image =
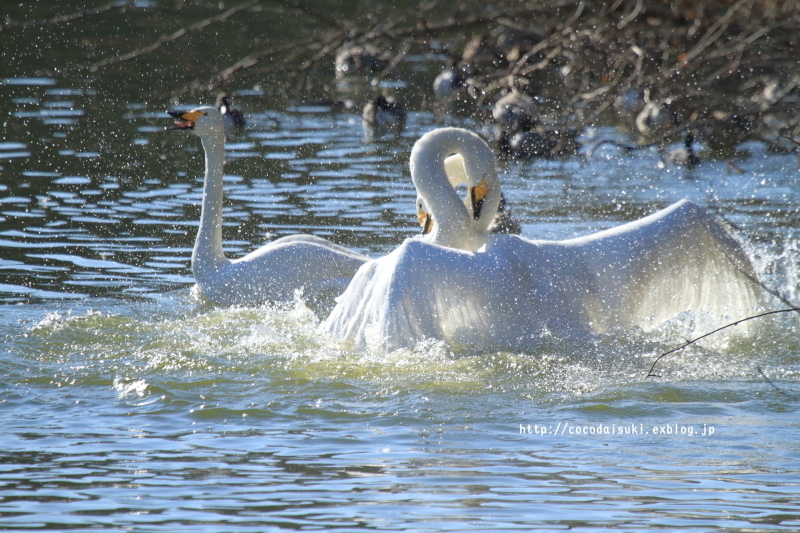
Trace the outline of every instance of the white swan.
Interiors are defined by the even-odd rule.
[[[231,260],[224,255],[222,242],[223,172],[225,133],[223,117],[216,108],[208,106],[185,112],[169,112],[177,121],[173,129],[189,130],[200,136],[205,154],[205,177],[200,224],[192,256],[192,269],[195,279],[194,294],[222,305],[247,304],[292,300],[296,290],[302,289],[304,297],[310,300],[338,294],[345,288],[355,272],[368,258],[322,238],[311,235],[292,235],[275,240],[239,259]]]
[[[756,274],[738,243],[716,219],[686,199],[645,218],[585,237],[563,241],[532,241],[517,236],[487,233],[488,221],[475,221],[474,210],[463,204],[449,182],[442,161],[456,151],[464,157],[468,188],[481,188],[484,203],[481,209],[496,210],[501,195],[492,152],[480,138],[464,130],[444,127],[424,135],[413,148],[410,161],[412,180],[437,222],[430,234],[407,240],[390,254],[364,264],[319,330],[335,336],[356,350],[389,350],[410,346],[429,338],[472,347],[517,349],[535,346],[544,336],[559,335],[581,338],[620,328],[640,327],[648,330],[684,311],[739,318],[760,304],[758,286],[752,281]]]

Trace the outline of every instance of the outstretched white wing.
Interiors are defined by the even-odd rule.
[[[598,302],[594,318],[600,331],[614,327],[640,327],[647,330],[686,311],[704,315],[722,325],[723,321],[743,318],[763,305],[763,290],[757,282],[757,275],[742,247],[719,220],[690,201],[683,200],[645,218],[585,237],[561,242],[565,246],[573,246],[581,250],[587,268],[596,278]]]
[[[363,265],[321,328],[350,344],[356,350],[387,350],[413,346],[423,339],[435,339],[458,345],[486,348],[499,347],[514,349],[535,346],[544,334],[565,335],[574,339],[619,328],[640,327],[647,330],[686,311],[709,317],[721,326],[724,320],[743,318],[760,306],[760,288],[748,259],[737,242],[720,222],[692,203],[683,201],[641,220],[578,239],[563,241],[532,241],[512,235],[493,235],[485,252],[471,252],[448,248],[412,238],[386,256]]]

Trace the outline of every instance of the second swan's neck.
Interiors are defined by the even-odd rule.
[[[214,268],[219,264],[228,261],[223,252],[222,241],[223,178],[224,152],[224,134],[201,137],[205,155],[205,175],[200,222],[192,258],[193,269]]]
[[[455,153],[462,155],[466,185],[471,188],[486,180],[491,192],[484,209],[493,215],[499,204],[499,190],[494,167],[494,154],[482,139],[469,131],[456,128],[442,128],[429,133],[420,138],[412,150],[410,163],[412,178],[418,193],[423,199],[434,219],[434,229],[431,239],[435,244],[472,251],[477,251],[487,240],[488,225],[474,219],[449,181],[444,159]]]

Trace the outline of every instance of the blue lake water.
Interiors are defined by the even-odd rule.
[[[800,322],[788,313],[750,322],[751,328],[732,328],[661,360],[658,379],[645,377],[656,356],[683,343],[693,317],[682,317],[652,333],[602,337],[588,345],[555,338],[530,353],[455,353],[437,343],[384,356],[348,352],[315,332],[328,308],[303,304],[224,309],[193,300],[189,262],[199,215],[203,167],[198,139],[162,129],[171,123],[164,111],[144,102],[109,103],[88,88],[35,78],[7,80],[0,87],[5,125],[0,156],[0,530],[212,531],[485,531],[578,530],[755,531],[800,529]],[[251,122],[227,140],[225,249],[237,257],[268,239],[300,232],[317,234],[376,257],[418,232],[407,162],[413,141],[437,124],[430,113],[412,112],[403,134],[368,135],[357,111],[329,105],[274,110],[255,96],[241,100]],[[732,162],[705,160],[694,170],[663,164],[655,149],[628,153],[609,144],[571,158],[503,164],[500,171],[505,193],[528,238],[562,239],[610,228],[686,197],[730,220],[766,285],[796,304],[800,299],[800,164],[793,154],[774,154],[751,141]],[[584,144],[619,134],[599,128],[583,134]],[[445,121],[486,133],[481,125],[450,116]]]

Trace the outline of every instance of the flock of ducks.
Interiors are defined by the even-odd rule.
[[[499,91],[490,113],[492,118],[487,124],[493,132],[492,136],[501,157],[509,159],[528,159],[538,157],[558,157],[574,155],[579,149],[577,129],[544,124],[541,119],[543,114],[532,96],[517,87],[510,87]],[[485,37],[478,37],[469,42],[460,58],[451,58],[446,67],[433,81],[432,91],[441,111],[458,100],[460,94],[468,94],[469,98],[464,99],[475,103],[485,91],[476,80],[480,71],[485,67],[503,62],[505,54],[489,43]],[[373,75],[381,71],[391,63],[389,55],[366,45],[342,46],[336,57],[335,70],[337,78],[350,80]],[[369,131],[385,131],[402,128],[406,117],[403,104],[399,99],[384,92],[367,102],[363,109],[363,124]],[[509,52],[521,43],[508,42]]]
[[[519,235],[519,226],[504,204],[494,153],[481,137],[462,128],[439,128],[425,134],[414,144],[409,161],[411,177],[418,194],[416,205],[422,234],[404,241],[388,255],[373,259],[317,236],[301,234],[279,238],[241,258],[230,260],[222,251],[223,168],[226,118],[232,108],[200,107],[187,112],[170,112],[176,123],[171,129],[190,131],[200,137],[205,154],[205,176],[200,224],[192,257],[195,296],[223,305],[242,305],[294,300],[298,294],[310,301],[337,296],[335,306],[318,329],[355,350],[384,351],[413,347],[430,338],[458,346],[515,349],[530,347],[553,335],[583,338],[614,330],[636,328],[648,330],[686,311],[717,317],[739,316],[762,305],[756,273],[741,246],[720,221],[686,199],[642,219],[584,237],[562,241],[531,240]]]
[[[515,86],[499,89],[494,102],[486,111],[491,117],[486,126],[500,157],[507,159],[552,158],[574,156],[579,150],[579,129],[566,125],[557,126],[547,122],[541,103],[546,100]],[[618,116],[619,124],[631,132],[637,145],[622,147],[631,150],[657,145],[663,163],[681,165],[691,168],[701,162],[694,149],[695,136],[691,130],[683,126],[682,112],[670,98],[653,99],[648,89],[628,91],[615,99],[613,108]],[[487,62],[493,64],[504,56],[496,48],[488,45],[486,39],[476,39],[468,45],[460,58],[451,60],[445,68],[433,81],[432,92],[437,102],[446,107],[458,99],[458,95],[465,93],[471,96],[465,100],[477,101],[484,90],[476,80],[476,75]],[[340,47],[335,59],[335,73],[338,80],[351,82],[380,73],[392,63],[391,56],[367,44]],[[407,114],[404,102],[384,89],[366,102],[362,109],[362,122],[367,133],[401,131],[405,126]],[[244,114],[233,106],[228,95],[220,94],[216,106],[222,113],[229,128],[240,128],[246,124]],[[682,132],[683,136],[677,137],[671,130]],[[680,141],[680,147],[666,148]],[[512,48],[520,43],[512,39]],[[613,141],[603,141],[613,144],[620,144]]]
[[[574,156],[580,148],[578,141],[579,129],[572,125],[576,118],[590,109],[577,110],[563,99],[565,75],[557,69],[544,68],[534,76],[502,76],[514,62],[530,53],[543,40],[542,36],[506,28],[488,35],[478,35],[466,42],[460,54],[450,54],[446,66],[433,81],[431,94],[436,112],[467,114],[483,127],[500,157],[507,159],[555,158]],[[619,91],[603,114],[633,142],[632,146],[607,139],[603,143],[617,144],[628,151],[655,148],[665,166],[680,165],[691,168],[701,162],[694,145],[697,138],[709,156],[729,162],[737,153],[737,147],[747,139],[760,140],[774,151],[793,151],[797,149],[780,132],[794,126],[781,112],[767,113],[758,119],[759,113],[770,108],[781,98],[778,81],[762,80],[763,88],[744,101],[742,94],[733,106],[708,94],[677,91],[673,94],[665,87],[608,87],[604,97],[610,98]],[[397,65],[398,57],[364,44],[345,44],[338,52],[335,63],[337,80],[346,82],[342,86],[355,87],[367,80],[372,87]],[[400,97],[388,95],[388,88],[364,107],[364,124],[370,131],[402,128],[405,118]],[[564,115],[564,107],[570,108],[576,114]],[[376,110],[384,110],[379,119],[374,119]],[[607,107],[602,104],[597,113]]]

